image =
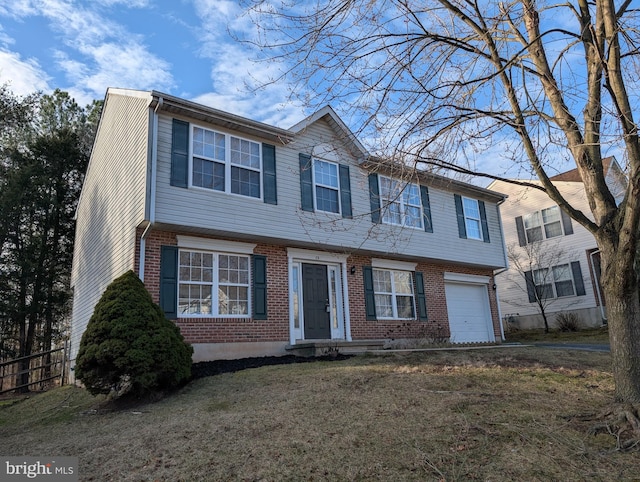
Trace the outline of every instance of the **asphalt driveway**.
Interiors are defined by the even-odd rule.
[[[610,346],[607,344],[590,344],[568,343],[546,343],[548,342],[540,343],[535,342],[529,344],[539,347],[559,349],[581,350],[586,351],[606,352],[610,352]]]

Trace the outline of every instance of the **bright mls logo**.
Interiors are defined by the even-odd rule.
[[[0,480],[5,481],[44,480],[51,482],[78,482],[78,457],[0,457]]]

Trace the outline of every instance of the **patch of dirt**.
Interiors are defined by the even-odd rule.
[[[280,365],[300,363],[307,363],[321,361],[336,361],[345,360],[350,358],[354,355],[337,354],[315,357],[302,357],[293,355],[277,356],[254,357],[230,360],[219,360],[203,362],[199,362],[192,365],[192,378],[195,379],[243,370],[253,368],[257,368],[265,366]]]

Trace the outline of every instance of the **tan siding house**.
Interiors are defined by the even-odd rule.
[[[78,211],[78,229],[73,271],[74,296],[72,353],[75,358],[80,339],[99,296],[109,282],[129,269],[135,270],[151,294],[194,347],[194,361],[285,353],[309,344],[333,343],[345,350],[358,344],[439,336],[461,343],[500,342],[502,334],[492,272],[507,266],[498,205],[505,200],[503,194],[423,172],[407,174],[393,162],[372,158],[329,106],[322,109],[290,129],[281,129],[161,93],[109,89]]]
[[[133,268],[136,248],[136,227],[145,220],[149,179],[147,169],[149,164],[150,114],[148,107],[151,100],[149,93],[133,91],[119,91],[107,96],[77,210],[77,222],[71,283],[74,292],[73,303],[73,327],[71,335],[71,356],[75,358],[82,334],[98,300],[109,283],[117,276]]]
[[[553,328],[557,314],[571,312],[578,316],[583,326],[599,326],[606,321],[606,309],[599,282],[599,254],[594,237],[586,229],[563,213],[544,191],[503,181],[495,181],[487,188],[507,194],[508,199],[500,206],[507,247],[511,259],[509,269],[496,276],[502,315],[507,326],[522,328],[539,328],[544,325],[536,299],[536,293],[544,299],[543,306]],[[588,218],[592,217],[584,189],[576,169],[551,177],[554,184],[571,205],[582,211]],[[625,175],[613,157],[604,161],[607,182],[613,194],[624,192],[626,181]],[[536,181],[526,181],[536,185]]]

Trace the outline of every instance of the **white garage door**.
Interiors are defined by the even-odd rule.
[[[451,335],[451,342],[456,343],[467,343],[490,342],[495,341],[492,325],[487,289],[487,285],[446,282],[445,287],[446,298]]]

